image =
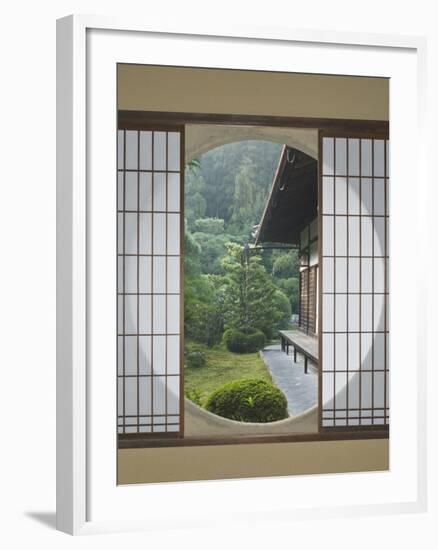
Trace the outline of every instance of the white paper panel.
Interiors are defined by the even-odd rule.
[[[171,334],[176,334],[180,332],[180,297],[177,295],[169,295],[167,298],[167,332]]]
[[[360,189],[361,195],[361,214],[367,216],[373,216],[373,180],[370,178],[361,178],[361,185]]]
[[[355,178],[349,177],[348,180],[348,210],[350,215],[356,215],[360,214],[361,209],[360,200],[360,182],[359,178]]]
[[[385,292],[385,258],[374,258],[374,292],[378,293]]]
[[[323,386],[322,390],[323,394],[323,402],[326,408],[331,408],[333,404],[334,390],[334,373],[327,373],[323,372],[322,376]]]
[[[139,210],[144,211],[152,211],[152,174],[143,172],[144,173],[140,173],[140,178],[139,183],[140,187],[139,192],[139,199],[140,201],[139,206]]]
[[[180,257],[167,257],[167,293],[180,293]]]
[[[360,366],[360,333],[349,333],[348,336],[348,365],[350,371],[359,370]]]
[[[351,257],[360,256],[360,217],[348,217],[348,255]]]
[[[334,214],[334,178],[330,177],[324,176],[322,181],[323,191],[323,214]],[[304,245],[301,243],[302,247]]]
[[[334,259],[330,257],[323,257],[323,292],[334,292]]]
[[[120,295],[117,299],[117,330],[118,334],[123,334],[124,330],[123,331],[124,321],[124,297]]]
[[[167,204],[167,208],[169,212],[180,212],[180,173],[168,173],[168,185]]]
[[[368,370],[372,369],[373,344],[373,334],[369,333],[362,332],[360,336],[361,348],[361,370]]]
[[[323,237],[322,235],[323,242],[322,246],[323,250],[323,256],[334,256],[334,216],[323,216]]]
[[[140,223],[140,233],[139,254],[152,254],[152,214],[148,213],[142,213],[139,215]]]
[[[119,211],[123,210],[124,200],[124,172],[118,172],[117,181],[117,201],[118,209]]]
[[[137,293],[137,256],[125,256],[124,258],[125,268],[124,286],[125,285],[124,291],[127,293]]]
[[[375,217],[374,220],[374,229],[375,233],[374,244],[374,256],[385,256],[385,218],[381,218]]]
[[[166,198],[167,192],[166,173],[159,172],[161,173],[155,173],[153,177],[153,211],[166,211]]]
[[[167,336],[167,374],[179,374],[180,370],[180,337],[175,335]]]
[[[335,206],[336,214],[343,215],[347,214],[347,179],[344,177],[337,177],[335,185]]]
[[[137,213],[127,213],[124,215],[125,219],[125,254],[137,254]]]
[[[345,388],[347,380],[347,372],[337,372],[335,376],[336,400],[336,408],[341,409],[346,408],[347,403],[346,398],[346,390]],[[336,422],[336,425],[345,425],[346,421],[344,420]],[[339,411],[339,416],[345,416],[345,411]]]
[[[361,139],[361,175],[364,177],[372,177],[372,139]]]
[[[124,346],[124,337],[122,336],[118,336],[117,339],[117,374],[122,376],[123,372],[123,368]]]
[[[180,214],[167,214],[167,253],[170,254],[180,254]]]
[[[152,355],[152,359],[153,375],[164,375],[166,372],[166,336],[154,336],[152,339],[152,347],[153,351]]]
[[[361,218],[361,256],[373,256],[373,217],[366,216]]]
[[[373,258],[365,258],[365,257],[361,259],[361,291],[365,293],[373,293]]]
[[[335,261],[336,268],[335,272],[336,288],[337,293],[347,293],[347,258],[336,258]]]
[[[324,359],[323,366],[323,370],[333,370],[334,366],[334,334],[323,334],[322,339],[322,350]]]
[[[359,139],[348,139],[348,169],[349,175],[354,176],[360,176],[359,165],[359,157],[360,159],[359,152],[360,148]]]
[[[153,311],[153,334],[162,334],[166,333],[166,296],[160,295],[155,295],[152,297]]]
[[[166,132],[154,132],[153,143],[154,141],[154,148],[153,163],[154,161],[153,169],[156,171],[166,171]]]
[[[179,392],[180,388],[180,380],[178,375],[173,377],[167,377],[167,414],[178,414],[179,410],[180,398]]]
[[[356,294],[349,294],[348,299],[348,331],[359,331],[360,327],[360,295]]]
[[[171,171],[180,171],[180,132],[168,132],[168,164],[167,169]]]
[[[150,375],[152,372],[152,336],[139,336],[139,373],[142,375]]]
[[[139,333],[144,334],[149,334],[152,332],[151,315],[151,295],[140,295],[139,298],[140,307],[139,308]]]
[[[385,215],[385,180],[381,179],[374,179],[374,215]]]
[[[348,388],[348,407],[354,409],[359,407],[359,381],[360,373],[350,373],[348,376],[349,387]],[[353,420],[349,419],[349,424],[354,424]]]
[[[336,332],[343,332],[347,330],[347,296],[345,295],[339,294],[335,296],[335,304],[336,308],[335,321],[335,328]]]
[[[139,379],[139,394],[140,414],[145,415],[150,415],[152,411],[151,410],[152,393],[151,384],[151,377],[143,377]]]
[[[360,258],[348,258],[348,282],[349,292],[352,293],[360,292]]]
[[[347,370],[347,333],[335,334],[335,367],[337,371],[343,370]]]
[[[122,377],[117,380],[117,394],[118,392],[117,399],[117,405],[118,415],[121,416],[124,414],[123,407],[123,397],[124,393],[123,392],[124,386]],[[123,433],[123,429],[119,431]]]
[[[385,335],[382,333],[374,333],[373,343],[374,363],[374,370],[384,370],[385,366]]]
[[[136,378],[131,378],[127,377],[124,379],[125,385],[125,415],[137,415],[137,382]]]
[[[139,256],[139,293],[152,293],[151,281],[152,283],[152,258],[149,256]]]
[[[163,416],[166,412],[166,377],[154,376],[153,379],[153,414],[158,415],[162,414]],[[154,427],[154,431],[157,431]]]
[[[373,331],[373,309],[372,311],[373,303],[373,294],[361,294],[361,331]]]
[[[153,254],[166,254],[166,214],[160,213],[153,213]]]
[[[124,276],[124,259],[122,256],[118,256],[117,261],[117,292],[119,293],[123,292]]]
[[[166,258],[163,256],[157,256],[153,258],[153,293],[166,293]]]
[[[124,375],[137,375],[137,336],[124,336]]]
[[[385,169],[384,165],[385,161],[385,144],[384,140],[374,140],[374,177],[385,177]]]
[[[323,171],[323,175],[334,175],[334,138],[323,138],[323,165],[322,169]]]
[[[141,170],[152,170],[152,132],[148,131],[141,131],[140,134],[140,161],[139,165]]]
[[[126,172],[125,177],[125,210],[132,210],[136,211],[138,204],[138,172]]]
[[[335,143],[336,158],[335,159],[335,171],[336,175],[340,175],[345,176],[347,173],[347,140],[344,138],[336,138]]]
[[[347,255],[347,218],[344,216],[335,216],[335,239],[336,245],[335,252],[336,256],[343,256]]]
[[[128,170],[138,170],[138,131],[126,131],[125,144],[126,151],[125,164],[125,168]]]
[[[133,295],[126,295],[124,299],[125,313],[125,333],[132,334],[137,332],[137,296]]]
[[[334,329],[334,295],[330,294],[323,294],[323,305],[322,309],[323,321],[323,332],[332,332]]]
[[[122,130],[118,130],[117,147],[117,166],[118,170],[123,170],[124,168],[124,131]]]
[[[384,331],[385,329],[384,300],[384,295],[380,294],[374,294],[374,330],[379,331]]]
[[[373,377],[371,372],[361,372],[361,404],[362,408],[368,408],[372,406],[372,379]]]

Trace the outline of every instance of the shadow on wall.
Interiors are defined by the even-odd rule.
[[[185,420],[184,431],[186,437],[238,436],[251,435],[260,435],[314,433],[318,431],[318,410],[317,406],[299,415],[275,422],[265,423],[248,423],[236,421],[218,416],[202,408],[185,397]]]

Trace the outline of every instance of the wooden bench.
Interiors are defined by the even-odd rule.
[[[308,362],[309,360],[317,366],[318,366],[318,341],[315,336],[311,336],[299,330],[292,330],[288,331],[279,331],[281,342],[281,349],[289,355],[289,347],[292,346],[294,350],[294,362],[297,362],[297,351],[304,356],[304,372],[308,373]]]

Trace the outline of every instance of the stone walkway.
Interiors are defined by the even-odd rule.
[[[317,382],[318,380],[317,369],[309,362],[308,374],[304,374],[304,359],[302,355],[297,352],[297,364],[293,360],[293,352],[291,347],[289,356],[284,352],[281,351],[280,344],[266,347],[261,353],[266,365],[269,369],[274,383],[282,390],[286,397],[288,402],[288,410],[292,417],[301,413],[316,405],[317,401]]]

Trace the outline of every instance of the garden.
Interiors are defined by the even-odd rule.
[[[185,395],[199,406],[224,417],[247,422],[271,422],[288,417],[286,398],[273,383],[269,372],[259,352],[277,339],[277,330],[290,327],[292,314],[297,310],[299,285],[297,251],[280,246],[269,249],[254,246],[254,228],[259,221],[268,197],[281,149],[281,145],[259,141],[244,141],[223,146],[209,152],[186,166],[185,214]]]

